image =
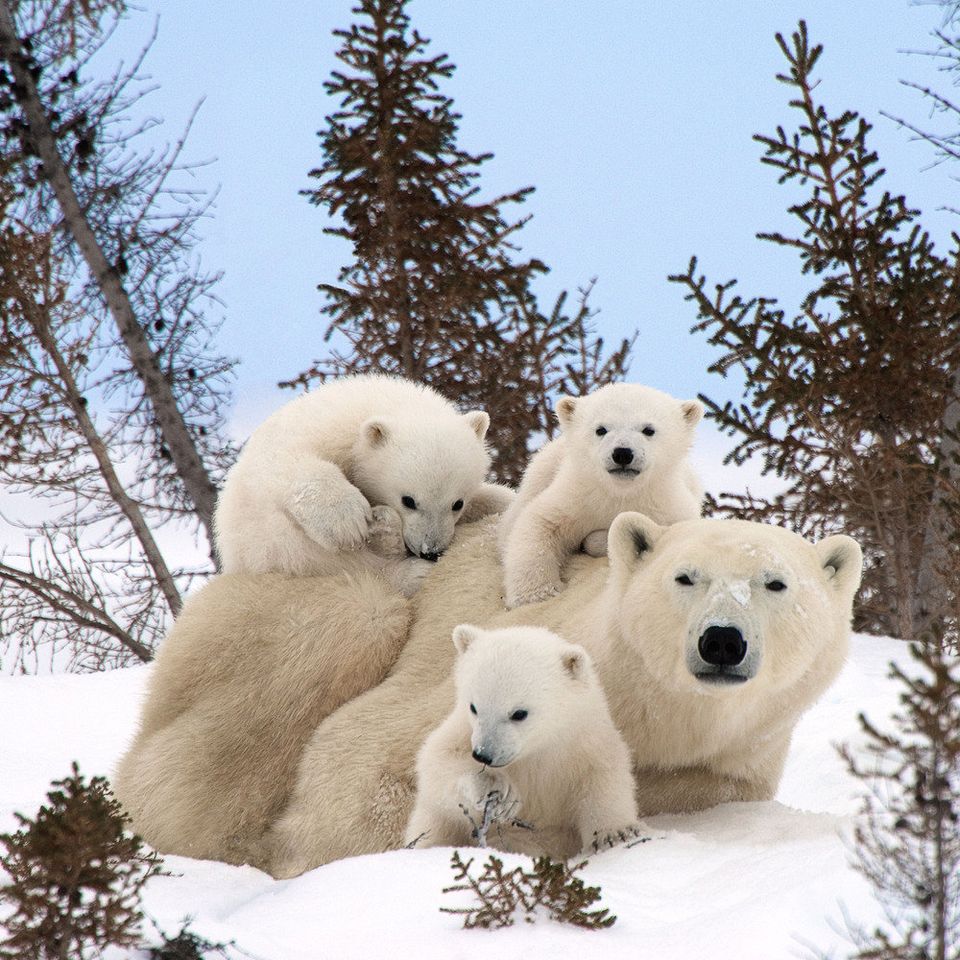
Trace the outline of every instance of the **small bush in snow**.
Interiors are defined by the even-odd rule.
[[[227,957],[226,948],[228,944],[211,942],[199,936],[188,929],[188,924],[184,923],[177,935],[173,937],[164,936],[162,943],[157,946],[149,948],[147,952],[150,960],[207,960],[211,956]]]
[[[0,846],[4,851],[0,862],[11,878],[8,885],[0,889],[0,901],[14,908],[6,916],[7,939],[0,944],[0,957],[12,960],[77,960],[98,956],[107,945],[132,946],[138,943],[141,920],[140,893],[145,882],[161,870],[158,856],[145,850],[140,838],[125,831],[126,820],[104,777],[95,777],[87,784],[74,762],[71,776],[55,782],[34,820],[17,814],[20,828],[16,833],[0,835]]]
[[[603,929],[611,926],[617,919],[605,908],[590,910],[601,898],[600,887],[588,887],[576,874],[587,864],[587,860],[572,866],[545,856],[534,859],[530,871],[518,866],[505,872],[503,861],[491,854],[476,878],[470,873],[474,858],[465,862],[455,850],[451,863],[457,884],[444,888],[443,893],[472,891],[478,903],[465,907],[441,907],[441,911],[464,916],[464,928],[498,928],[512,925],[518,913],[527,922],[534,922],[537,912],[546,912],[550,919],[589,929]]]

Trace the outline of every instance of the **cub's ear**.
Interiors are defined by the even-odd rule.
[[[389,439],[391,431],[391,426],[389,422],[383,418],[372,418],[363,423],[361,430],[361,435],[371,447],[378,447],[384,445]]]
[[[490,421],[489,415],[484,411],[478,410],[467,412],[464,416],[468,424],[474,432],[479,440],[483,440],[489,427]]]
[[[863,560],[861,547],[853,538],[842,534],[828,537],[814,545],[823,566],[829,583],[837,592],[852,598],[860,584]]]
[[[479,637],[482,632],[479,628],[470,624],[460,624],[454,628],[452,638],[455,648],[459,654],[463,654],[475,640]]]
[[[636,566],[647,557],[666,528],[659,525],[645,515],[637,512],[623,512],[614,519],[608,534],[608,555],[611,569],[631,574]]]
[[[564,651],[561,656],[561,663],[566,673],[574,680],[580,680],[584,677],[586,670],[586,657],[585,652],[581,647],[574,645],[570,645]]]
[[[562,428],[567,428],[572,421],[574,415],[577,402],[577,398],[566,396],[562,396],[557,401],[555,407],[555,415]]]
[[[702,402],[698,400],[689,400],[681,402],[681,410],[683,418],[686,424],[692,428],[698,424],[704,415],[705,408]]]

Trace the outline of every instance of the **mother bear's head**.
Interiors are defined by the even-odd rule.
[[[853,599],[861,578],[862,556],[858,543],[846,535],[833,535],[815,544],[790,531],[771,525],[735,520],[698,519],[662,527],[640,513],[622,513],[611,525],[608,548],[611,570],[607,595],[614,626],[623,642],[636,649],[649,672],[663,689],[743,702],[803,688],[815,696],[839,671],[847,652]]]

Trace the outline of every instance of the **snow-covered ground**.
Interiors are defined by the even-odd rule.
[[[415,957],[420,960],[552,958],[575,955],[577,959],[758,960],[812,956],[817,949],[841,958],[851,951],[842,934],[844,911],[869,926],[881,918],[867,884],[848,866],[850,829],[860,787],[847,773],[832,744],[861,742],[856,717],[861,710],[881,722],[896,705],[897,687],[886,678],[889,660],[906,661],[906,647],[897,641],[855,636],[850,660],[837,682],[799,724],[777,802],[726,805],[695,815],[657,817],[649,822],[653,841],[593,857],[583,874],[588,883],[602,886],[602,904],[619,918],[612,928],[600,931],[573,930],[545,920],[495,931],[463,930],[458,917],[438,911],[457,902],[440,890],[452,882],[449,849],[402,851],[336,862],[291,881],[277,881],[251,868],[169,857],[165,864],[174,875],[150,880],[145,897],[145,909],[165,930],[176,931],[183,917],[193,917],[192,930],[213,940],[233,940],[249,955],[262,960],[337,960]],[[73,759],[87,776],[109,773],[132,734],[149,667],[100,674],[0,678],[0,832],[14,828],[13,810],[32,815],[44,798],[50,781],[66,775]]]

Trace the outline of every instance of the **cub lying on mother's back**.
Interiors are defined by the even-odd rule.
[[[545,445],[530,461],[516,498],[502,518],[499,534],[504,563],[506,604],[509,608],[540,601],[560,592],[563,560],[584,544],[589,552],[599,556],[606,552],[606,532],[615,517],[623,511],[637,511],[664,525],[699,517],[703,491],[686,458],[704,409],[698,400],[679,401],[658,390],[640,384],[609,384],[583,398],[561,397],[555,409],[563,434]]]
[[[491,845],[509,851],[564,858],[606,847],[637,832],[637,815],[630,753],[611,717],[599,679],[585,650],[542,628],[521,626],[491,631],[461,623],[452,634],[459,655],[455,671],[456,703],[450,715],[427,738],[418,754],[416,802],[406,832],[406,845],[461,845],[481,838],[479,830],[489,824]]]
[[[368,374],[331,381],[283,406],[254,431],[227,477],[215,513],[217,548],[225,573],[281,573],[304,576],[334,574],[356,562],[377,568],[409,596],[429,566],[449,546],[456,522],[465,516],[474,519],[503,509],[513,495],[506,489],[483,483],[490,459],[483,442],[490,420],[485,412],[473,411],[460,415],[452,404],[430,388],[401,378]],[[379,557],[366,548],[375,504],[394,509],[402,520],[402,539],[412,557]]]

